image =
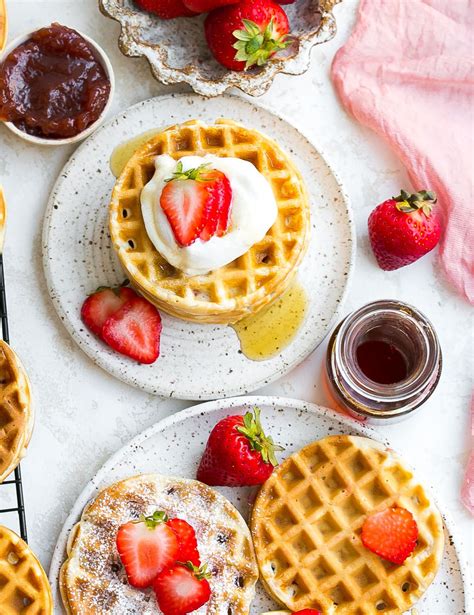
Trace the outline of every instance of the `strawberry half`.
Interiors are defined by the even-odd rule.
[[[130,585],[139,588],[149,587],[160,572],[175,563],[178,550],[178,539],[174,531],[163,522],[162,513],[158,512],[151,516],[142,516],[138,522],[129,522],[119,528],[116,541],[117,549],[126,572]]]
[[[437,244],[440,238],[441,226],[437,215],[431,211],[436,201],[436,194],[431,191],[421,191],[417,193],[410,194],[402,190],[400,195],[384,202],[377,206],[369,216],[368,227],[371,246],[380,267],[384,270],[394,270],[412,263],[431,251]]]
[[[173,231],[177,243],[182,246],[189,246],[199,238],[203,241],[207,241],[214,235],[222,236],[228,228],[232,201],[232,189],[228,178],[220,171],[210,168],[208,164],[201,165],[200,167],[184,171],[182,162],[179,162],[172,177],[166,180],[166,185],[160,197],[160,203]]]
[[[162,326],[159,312],[150,302],[137,295],[106,320],[102,330],[102,338],[113,349],[141,363],[151,364],[159,357],[160,347],[160,338]]]
[[[313,609],[306,609],[295,612],[294,611],[293,615],[322,615],[320,611]]]
[[[164,615],[183,615],[193,612],[208,602],[211,595],[211,590],[207,579],[211,576],[207,571],[206,567],[197,568],[190,562],[176,564],[176,565],[160,573],[156,578],[153,585],[159,607]]]
[[[145,11],[151,12],[157,15],[162,19],[171,19],[183,16],[194,16],[196,13],[186,7],[182,0],[135,0],[136,4]]]
[[[382,558],[396,564],[402,564],[413,552],[417,543],[418,533],[417,525],[411,513],[407,510],[401,507],[392,507],[369,516],[363,523],[361,538],[364,546]]]
[[[128,301],[137,296],[133,290],[124,286],[113,288],[99,287],[95,292],[88,296],[81,308],[81,317],[85,325],[95,334],[102,338],[102,333],[103,325],[110,316],[116,312]]]
[[[278,463],[275,456],[275,451],[284,449],[274,443],[272,438],[265,435],[260,420],[260,410],[256,407],[253,413],[249,412],[242,416],[229,416],[218,423],[211,432],[205,451],[200,463],[197,474],[198,480],[212,486],[250,486],[264,483],[272,473],[274,468]]]
[[[177,560],[181,562],[185,562],[190,561],[195,566],[199,567],[201,564],[195,532],[194,528],[184,520],[177,518],[172,518],[165,523],[174,531],[177,536],[179,545],[178,549]]]

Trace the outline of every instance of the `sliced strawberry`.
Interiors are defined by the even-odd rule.
[[[199,567],[201,564],[195,532],[194,528],[184,520],[176,518],[174,518],[167,521],[167,525],[175,532],[178,538],[179,546],[178,550],[177,561],[184,562],[190,561],[195,566]]]
[[[313,609],[305,609],[293,613],[293,615],[322,615],[320,611]]]
[[[184,563],[178,563],[173,567],[160,573],[154,581],[153,586],[159,607],[164,615],[183,615],[193,612],[208,602],[211,595],[211,590],[207,580],[210,576],[205,567],[197,568],[190,562]]]
[[[363,525],[361,538],[364,546],[384,559],[397,564],[402,564],[413,552],[415,548],[418,536],[418,530],[417,525],[411,513],[406,509],[399,507],[392,507],[368,516]]]
[[[139,588],[149,587],[160,572],[174,564],[178,551],[178,540],[174,531],[165,524],[160,516],[163,513],[157,513],[148,517],[142,516],[138,522],[129,522],[119,528],[116,541],[117,549],[126,572],[130,585]]]
[[[102,336],[105,342],[113,349],[141,363],[149,364],[154,362],[158,358],[160,349],[161,319],[159,312],[152,304],[140,296],[136,296],[108,318],[103,327]]]
[[[173,175],[167,182],[160,199],[161,206],[172,228],[177,243],[182,246],[190,246],[198,237],[203,241],[207,241],[216,234],[223,235],[227,229],[229,223],[232,200],[232,189],[229,181],[223,173],[211,168],[206,164],[194,169],[183,171],[183,164],[179,162]]]
[[[100,287],[85,300],[81,309],[81,317],[84,323],[92,332],[100,337],[102,336],[102,329],[105,322],[110,316],[116,312],[129,300],[137,296],[132,289],[123,286],[115,288]]]

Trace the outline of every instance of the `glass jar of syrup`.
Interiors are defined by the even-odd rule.
[[[441,374],[442,362],[441,348],[433,326],[424,315],[410,305],[397,301],[381,300],[369,304],[348,315],[334,330],[327,349],[326,368],[329,386],[337,404],[359,419],[387,423],[405,418],[428,399],[436,387]]]

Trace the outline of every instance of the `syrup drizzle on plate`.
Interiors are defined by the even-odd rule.
[[[109,164],[113,175],[117,178],[119,177],[127,163],[139,147],[148,141],[155,135],[159,133],[161,129],[152,129],[133,137],[133,138],[122,143],[115,147],[111,155]]]
[[[245,318],[231,326],[239,338],[242,351],[248,359],[261,361],[268,359],[276,355],[292,342],[303,322],[308,309],[308,299],[305,290],[299,281],[295,281],[291,286],[279,299],[256,314]]]

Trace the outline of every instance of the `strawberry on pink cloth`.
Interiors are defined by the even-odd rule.
[[[470,302],[474,303],[474,138],[474,61],[473,56],[474,0],[361,0],[356,27],[347,43],[336,55],[332,68],[332,78],[342,102],[357,119],[380,134],[395,151],[407,168],[415,189],[430,189],[436,191],[445,229],[440,248],[441,265],[450,281]]]

